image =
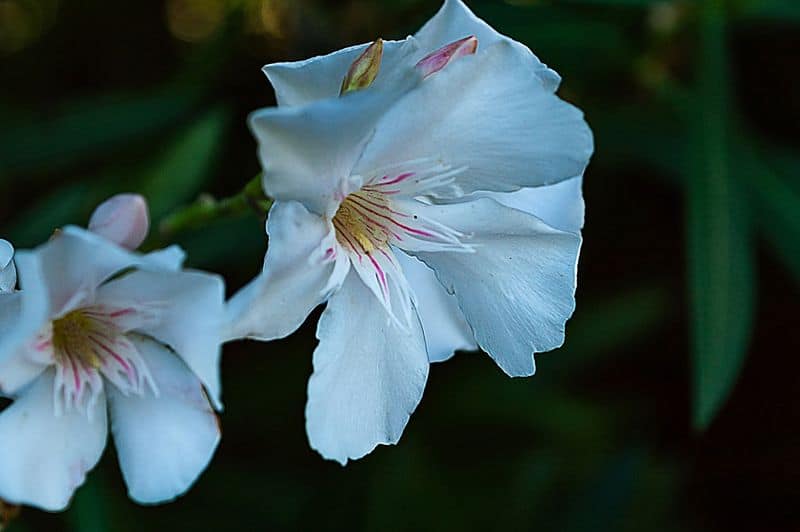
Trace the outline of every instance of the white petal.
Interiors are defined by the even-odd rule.
[[[6,240],[0,239],[0,293],[4,292],[13,291],[16,285],[16,268],[13,260],[14,252],[13,246]]]
[[[342,82],[351,64],[371,43],[367,43],[349,47],[323,56],[319,56],[301,61],[275,63],[265,66],[263,70],[272,83],[279,106],[292,106],[308,104],[318,100],[338,97]],[[391,73],[397,69],[414,66],[414,58],[409,54],[412,38],[401,41],[384,41],[380,72],[370,88],[379,89],[391,81]]]
[[[14,259],[17,263],[21,290],[17,292],[0,294],[0,364],[9,372],[4,376],[0,374],[0,394],[13,395],[18,388],[25,385],[33,370],[24,359],[29,358],[31,346],[37,334],[47,323],[50,310],[50,300],[47,284],[44,279],[40,253],[19,251]],[[11,368],[24,370],[19,372]]]
[[[31,341],[26,343],[23,338],[20,345],[16,345],[6,353],[0,353],[0,396],[13,397],[16,393],[29,384],[45,370],[52,360],[47,360],[35,353],[35,348]],[[21,328],[23,292],[15,293],[0,294],[0,338],[6,338],[15,334],[15,329]]]
[[[437,159],[455,169],[465,169],[454,177],[453,183],[434,191],[431,195],[441,198],[453,198],[479,190],[506,192],[560,182],[583,173],[593,149],[592,135],[580,111],[542,88],[533,72],[525,68],[510,43],[498,42],[481,54],[464,57],[427,79],[390,109],[379,122],[376,132],[355,169],[355,173],[368,174],[375,168],[394,166],[401,168],[404,160]]]
[[[193,271],[160,271],[156,272],[137,270],[101,286],[97,292],[96,303],[116,307],[150,308],[157,318],[138,328],[137,331],[146,334],[167,345],[171,346],[203,382],[216,406],[221,408],[219,366],[220,348],[224,315],[224,283],[219,276]]]
[[[489,197],[509,207],[524,211],[537,217],[553,228],[570,232],[578,232],[583,228],[585,207],[582,192],[582,175],[553,185],[533,188],[526,188],[515,192],[507,193],[483,192],[476,193],[475,197]]]
[[[75,490],[84,482],[86,473],[96,465],[102,455],[107,435],[106,406],[104,396],[97,401],[89,417],[74,410],[56,417],[53,410],[53,371],[50,370],[38,379],[6,410],[0,413],[0,499],[15,503],[35,506],[51,511],[63,510],[68,504]]]
[[[452,357],[456,350],[473,350],[477,348],[472,332],[457,304],[455,296],[448,294],[436,278],[434,272],[420,261],[399,251],[396,256],[410,285],[417,297],[419,318],[423,326],[429,359],[432,362],[444,361]]]
[[[314,353],[314,372],[309,383],[309,397],[306,409],[307,430],[311,446],[326,458],[345,464],[348,459],[357,459],[369,453],[379,444],[397,443],[411,414],[421,399],[429,368],[422,329],[417,319],[410,328],[402,329],[392,320],[355,273],[351,272],[341,289],[332,297],[319,322],[317,333],[320,343]]]
[[[101,283],[116,273],[141,262],[140,257],[98,235],[74,226],[68,226],[46,243],[30,252],[19,252],[18,257],[18,267],[20,276],[21,288],[27,290],[25,273],[21,261],[23,253],[36,254],[42,272],[41,279],[45,284],[48,292],[50,312],[55,315],[68,311],[78,303],[87,299]]]
[[[551,350],[563,344],[566,321],[573,313],[577,263],[581,241],[579,234],[556,231],[534,217],[515,209],[508,209],[487,197],[464,203],[428,207],[431,217],[472,236],[468,241],[476,247],[473,254],[444,252],[415,254],[436,272],[438,278],[450,292],[454,293],[479,345],[511,376],[533,375],[535,369],[533,353]]]
[[[418,83],[422,77],[412,67],[391,71],[383,89],[375,87],[328,99],[315,101],[309,105],[263,109],[253,113],[249,120],[250,126],[259,143],[259,154],[264,172],[264,187],[267,194],[278,200],[300,202],[311,212],[332,217],[343,197],[362,186],[359,178],[352,175],[352,169],[372,134],[379,119],[389,107]],[[410,55],[415,49],[414,41],[408,41],[403,48]]]
[[[178,270],[182,268],[186,255],[185,251],[178,245],[171,245],[171,246],[145,254],[142,258],[142,262],[149,267],[159,269]]]
[[[351,252],[351,260],[352,270],[357,273],[363,283],[383,306],[386,312],[403,327],[409,327],[411,322],[416,322],[418,318],[414,309],[414,296],[399,263],[396,258],[397,253],[387,246],[386,248],[377,248],[369,253]]]
[[[340,250],[330,223],[317,215],[310,213],[298,202],[276,202],[270,212],[267,225],[269,245],[262,273],[232,298],[228,305],[228,319],[231,328],[225,336],[230,339],[251,338],[270,340],[287,336],[296,330],[315,307],[325,301],[333,290],[339,288],[347,273],[350,264],[344,253]]]
[[[478,17],[460,0],[446,0],[443,6],[435,16],[427,22],[415,36],[419,42],[422,49],[430,52],[450,43],[471,35],[475,36],[478,40],[479,45],[478,53],[495,43],[503,41],[512,44],[517,51],[526,59],[526,67],[534,71],[547,91],[554,92],[560,83],[560,76],[541,62],[526,46],[499,33]]]
[[[132,499],[140,503],[149,504],[169,501],[186,492],[208,465],[220,440],[221,436],[216,416],[203,390],[203,385],[177,355],[152,340],[132,335],[132,340],[151,373],[159,392],[158,398],[147,392],[144,396],[132,395],[126,396],[110,386],[108,392],[112,431],[122,471]]]

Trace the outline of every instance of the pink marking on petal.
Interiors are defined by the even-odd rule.
[[[123,357],[101,342],[92,336],[88,336],[90,340],[112,357],[123,367],[126,372],[130,375],[131,371],[131,366],[127,363]]]
[[[354,199],[352,199],[353,203],[354,203],[353,208],[359,212],[365,219],[369,223],[382,229],[387,236],[392,235],[390,236],[398,237],[398,235],[390,229],[364,212],[362,209],[364,209],[376,215],[386,219],[393,222],[388,216],[384,216],[379,214],[360,204]]]
[[[35,344],[34,348],[38,351],[44,351],[51,347],[52,345],[52,341],[51,339],[47,339],[39,342]]]
[[[418,62],[416,66],[422,74],[424,79],[446,67],[451,62],[459,58],[477,53],[478,39],[473,35],[448,44],[428,55]]]
[[[371,200],[363,194],[358,198],[375,207],[383,209],[393,214],[404,217],[409,217],[409,215],[405,213],[395,210],[386,205],[385,205],[373,200]],[[355,195],[352,200],[355,201]]]
[[[372,256],[368,254],[367,256],[372,263],[379,277],[379,281],[382,288],[382,292],[384,293],[384,297],[387,297],[388,293],[388,287],[385,275],[382,269],[377,261]]]
[[[413,172],[407,172],[400,175],[389,181],[382,181],[374,186],[386,186],[398,183],[403,181],[409,177],[410,177],[416,174]],[[384,176],[385,180],[388,176]]]
[[[73,374],[74,384],[77,393],[80,393],[81,387],[81,382],[79,376],[78,369],[75,360],[73,356],[69,355],[69,359]]]
[[[116,318],[127,315],[135,313],[134,309],[130,308],[125,308],[127,309],[122,309],[111,313],[108,315],[112,318]]]

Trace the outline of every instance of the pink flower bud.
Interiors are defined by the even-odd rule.
[[[475,36],[470,36],[446,45],[430,54],[418,62],[416,66],[425,78],[443,69],[451,62],[461,57],[473,54],[477,52],[478,41]]]
[[[349,92],[365,89],[373,83],[379,72],[383,53],[383,41],[378,39],[367,47],[366,49],[352,64],[343,80],[340,92],[340,96]]]
[[[97,207],[92,215],[88,226],[89,230],[108,239],[128,249],[136,249],[145,239],[149,229],[149,215],[146,201],[142,196],[134,194],[118,194],[107,200]]]

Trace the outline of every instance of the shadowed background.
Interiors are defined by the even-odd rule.
[[[587,214],[575,315],[562,350],[537,356],[538,374],[530,379],[507,379],[485,354],[460,353],[448,363],[433,365],[425,397],[397,447],[384,447],[345,468],[321,459],[306,443],[303,413],[318,311],[289,339],[268,344],[240,343],[225,347],[223,441],[214,461],[190,493],[171,505],[145,509],[128,501],[111,446],[67,513],[53,515],[26,508],[8,531],[269,530],[498,530],[629,531],[708,530],[791,531],[800,529],[800,332],[797,301],[800,273],[800,5],[795,0],[675,1],[631,0],[473,0],[470,7],[499,30],[527,44],[564,78],[559,94],[583,109],[596,137],[596,153],[584,179]],[[273,92],[259,68],[268,62],[304,58],[377,37],[398,38],[413,32],[440,7],[438,0],[170,0],[163,2],[0,0],[0,234],[22,248],[42,243],[60,224],[85,224],[93,207],[114,192],[139,191],[150,199],[154,224],[150,246],[159,243],[158,221],[204,192],[219,197],[235,194],[260,169],[245,121],[249,111],[274,103]],[[266,245],[262,221],[248,213],[174,236],[189,252],[189,264],[225,274],[231,293],[259,271]]]

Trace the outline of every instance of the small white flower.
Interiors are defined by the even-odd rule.
[[[0,294],[0,393],[14,402],[0,414],[0,499],[54,511],[64,509],[90,469],[98,463],[106,443],[109,418],[123,474],[131,497],[142,504],[171,500],[186,491],[208,464],[221,437],[216,417],[203,388],[219,408],[218,362],[224,295],[223,281],[214,275],[180,270],[184,254],[176,247],[149,255],[136,254],[96,234],[77,227],[66,227],[40,248],[16,253],[20,282],[19,292]],[[120,222],[136,223],[136,218],[123,213]]]
[[[13,291],[16,285],[16,270],[13,258],[14,256],[14,247],[7,241],[3,239],[0,239],[0,293]]]
[[[563,343],[566,320],[572,315],[583,212],[581,177],[593,150],[592,135],[579,110],[554,96],[560,77],[539,61],[527,47],[497,33],[458,0],[450,0],[413,38],[384,42],[380,71],[367,89],[348,92],[342,80],[355,60],[371,60],[364,44],[303,62],[268,65],[264,70],[274,86],[279,107],[254,112],[250,123],[259,143],[266,192],[277,200],[268,219],[269,249],[262,274],[233,299],[230,306],[231,336],[271,339],[285,336],[297,328],[316,305],[329,300],[316,332],[320,343],[315,353],[306,414],[309,441],[323,456],[342,462],[367,455],[377,444],[396,443],[424,390],[430,361],[446,360],[455,350],[482,347],[511,377],[534,374],[533,353],[554,349]],[[373,72],[359,64],[358,72]]]

